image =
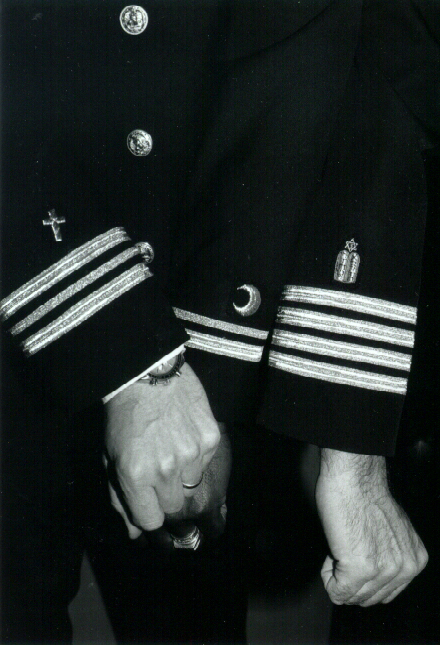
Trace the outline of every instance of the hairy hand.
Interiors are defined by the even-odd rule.
[[[394,599],[426,565],[428,560],[426,549],[404,512],[392,497],[387,484],[385,461],[384,457],[357,455],[330,450],[322,450],[321,472],[317,482],[316,497],[319,512],[331,553],[326,559],[321,574],[326,589],[334,604],[358,604],[365,607],[382,602],[387,603]]]
[[[194,495],[198,489],[190,490],[182,488],[182,482],[189,484],[197,483],[210,462],[217,448],[220,437],[218,425],[213,416],[203,387],[191,368],[186,364],[181,368],[181,378],[174,378],[165,386],[137,382],[116,396],[106,405],[108,418],[106,440],[107,462],[113,475],[112,503],[123,516],[132,538],[137,538],[142,529],[151,531],[163,525],[165,515],[179,512],[183,508],[186,496]]]

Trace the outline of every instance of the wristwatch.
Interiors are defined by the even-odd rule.
[[[180,377],[180,370],[185,361],[183,352],[172,359],[163,363],[153,370],[147,375],[139,380],[150,385],[165,385],[169,384],[171,378],[175,376]]]

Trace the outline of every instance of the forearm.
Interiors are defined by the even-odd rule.
[[[318,510],[328,542],[330,555],[326,559],[321,573],[326,588],[333,602],[337,604],[358,604],[364,606],[391,601],[428,562],[426,550],[406,515],[393,498],[388,487],[385,456],[355,454],[328,449],[321,449],[321,468],[316,487],[316,500]]]
[[[366,455],[344,452],[326,448],[321,448],[320,473],[320,477],[329,480],[345,481],[346,485],[355,485],[364,491],[368,491],[371,487],[387,485],[386,461],[384,456],[376,455]]]

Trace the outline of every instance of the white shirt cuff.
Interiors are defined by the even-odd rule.
[[[171,352],[157,361],[143,372],[129,381],[127,382],[111,393],[105,396],[102,400],[104,404],[111,400],[112,398],[125,389],[140,379],[148,375],[150,371],[157,368],[162,364],[173,358],[185,350],[185,345],[183,344]]]

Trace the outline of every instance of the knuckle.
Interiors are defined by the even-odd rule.
[[[121,455],[117,463],[117,467],[118,475],[129,482],[134,483],[142,479],[145,472],[145,463],[138,455],[131,453]]]
[[[386,577],[391,579],[397,576],[401,572],[404,565],[404,560],[400,558],[396,558],[393,562],[387,564],[387,565],[384,571],[384,574]]]
[[[168,456],[161,458],[158,464],[158,468],[159,472],[162,477],[167,478],[173,475],[177,470],[177,460],[174,455],[168,455]]]
[[[402,568],[400,572],[400,578],[404,581],[409,581],[413,579],[418,573],[419,569],[416,562],[412,560],[406,560],[403,564]]]
[[[135,483],[143,479],[145,472],[144,466],[141,461],[135,459],[130,465],[128,472],[130,479]]]
[[[181,458],[182,456],[183,461],[187,462],[191,462],[195,461],[199,458],[201,450],[199,446],[194,442],[188,442],[185,446],[182,451]]]
[[[218,447],[220,440],[220,432],[217,426],[209,428],[211,429],[205,431],[202,436],[202,446],[205,452],[210,452],[208,451],[214,450]]]
[[[363,572],[362,570],[363,576],[361,576],[367,580],[373,580],[379,577],[382,573],[380,567],[376,564],[369,562],[364,565],[363,570]]]
[[[420,565],[420,571],[424,569],[427,565],[429,561],[429,556],[427,551],[424,546],[421,550],[419,557]]]

